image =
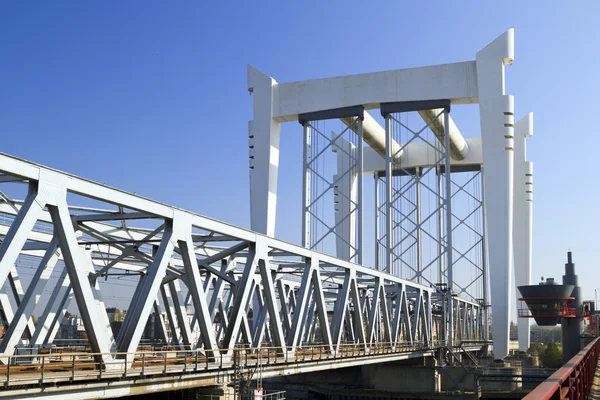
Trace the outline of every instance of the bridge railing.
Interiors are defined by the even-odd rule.
[[[590,393],[600,353],[600,338],[596,338],[562,367],[527,395],[523,400],[546,400],[583,399],[587,398]]]
[[[7,356],[0,355],[0,384],[6,388],[17,385],[33,385],[51,383],[80,381],[94,379],[120,379],[134,377],[146,377],[157,375],[197,373],[226,370],[238,368],[247,369],[297,363],[356,358],[431,350],[440,346],[436,343],[398,342],[396,343],[379,343],[368,348],[363,345],[353,343],[341,344],[337,350],[332,352],[328,345],[314,345],[302,346],[295,351],[282,347],[263,347],[256,349],[237,347],[232,349],[233,357],[228,357],[229,349],[223,349],[214,355],[206,355],[203,349],[191,350],[175,350],[171,347],[162,349],[158,348],[150,351],[139,351],[135,353],[110,353],[112,361],[99,362],[107,354],[86,352],[65,352],[11,355]],[[129,365],[124,360],[133,354],[133,363]]]

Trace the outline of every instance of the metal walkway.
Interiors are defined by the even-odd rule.
[[[131,367],[121,363],[97,363],[93,354],[54,354],[34,356],[13,356],[7,365],[0,366],[0,374],[4,377],[0,382],[5,387],[0,392],[0,398],[28,398],[32,397],[59,398],[67,394],[77,393],[77,398],[96,398],[101,392],[103,397],[112,397],[150,392],[227,384],[244,379],[249,380],[258,375],[264,378],[395,361],[434,355],[434,349],[421,346],[404,344],[397,347],[380,345],[367,351],[354,345],[343,345],[337,354],[329,354],[323,346],[311,346],[295,352],[281,355],[278,348],[262,348],[259,352],[248,349],[233,349],[234,358],[229,359],[221,353],[216,359],[207,357],[199,351],[146,351],[136,353]]]

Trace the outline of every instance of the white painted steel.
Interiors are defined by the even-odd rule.
[[[452,118],[448,116],[449,137],[450,145],[450,153],[453,159],[462,160],[466,158],[469,154],[469,147],[467,142],[457,127]],[[440,109],[428,109],[418,111],[419,114],[427,124],[432,121],[429,126],[441,143],[445,143],[444,139],[446,127],[446,124],[444,120],[440,118],[435,118],[444,110]]]
[[[272,105],[276,96],[276,81],[248,65],[248,89],[253,95],[253,120],[249,121],[248,129],[249,133],[250,189],[251,227],[254,231],[273,237],[275,233],[275,218],[277,198],[277,187],[279,160],[280,124],[274,118]]]
[[[298,114],[362,105],[367,109],[377,109],[381,103],[407,101],[415,101],[435,99],[449,99],[454,104],[465,104],[476,103],[478,98],[478,84],[476,63],[472,61],[378,72],[318,79],[277,84],[273,107],[273,118],[279,122],[296,121]]]
[[[514,157],[514,218],[513,226],[514,232],[514,270],[516,287],[531,284],[532,261],[532,233],[533,223],[532,216],[533,164],[527,161],[526,150],[526,140],[533,135],[533,113],[529,113],[515,124]],[[518,323],[519,351],[528,351],[530,344],[530,332],[531,320],[527,318],[519,318]],[[517,290],[515,294],[517,302],[520,296]]]
[[[513,297],[512,292],[513,280],[513,175],[514,155],[513,150],[514,126],[514,109],[512,96],[505,95],[504,84],[504,66],[514,61],[514,33],[512,29],[503,34],[478,53],[476,57],[481,130],[484,167],[486,224],[490,282],[494,283],[491,287],[491,294],[493,345],[494,357],[501,359],[508,354],[510,314]]]
[[[433,166],[433,160],[435,160],[435,149],[427,143],[419,142],[414,142],[404,145],[402,161],[394,166],[398,168],[409,169],[420,167],[425,168]],[[479,166],[483,164],[481,138],[467,138],[465,140],[469,148],[469,153],[464,159],[460,160],[451,157],[451,166]],[[367,147],[364,151],[364,174],[371,174],[374,172],[385,171],[385,159],[373,150]]]
[[[299,114],[361,105],[367,110],[376,108],[383,103],[406,102],[447,99],[454,105],[479,102],[481,139],[465,139],[450,118],[431,127],[439,139],[448,127],[451,155],[450,166],[469,165],[481,167],[483,172],[484,224],[485,228],[482,269],[490,268],[482,275],[494,282],[491,293],[495,357],[502,358],[508,353],[508,328],[512,299],[513,255],[514,128],[514,108],[512,96],[504,95],[504,66],[514,61],[514,31],[510,29],[477,53],[474,61],[295,82],[277,83],[249,66],[249,74],[259,74],[263,80],[263,92],[268,94],[255,101],[255,119],[263,121],[260,129],[251,129],[252,134],[261,136],[262,149],[253,148],[252,152],[269,155],[271,168],[268,177],[265,167],[260,186],[252,184],[252,191],[261,190],[252,207],[253,221],[262,219],[256,226],[270,225],[275,218],[272,202],[276,196],[275,185],[264,183],[273,178],[278,162],[279,136],[274,134],[281,122],[296,121]],[[380,151],[382,142],[381,127],[372,123],[367,115],[365,132],[373,146],[364,150],[364,172],[386,170],[384,152]],[[402,153],[399,162],[401,168],[431,166],[428,145],[410,143]],[[339,237],[348,238],[351,222],[339,227]],[[353,183],[349,181],[339,186],[345,195],[351,196]],[[347,255],[349,250],[338,241],[338,255]],[[434,111],[421,112],[423,118],[428,119]],[[277,136],[277,145],[272,147],[270,140]],[[346,210],[349,204],[342,204],[337,208]],[[485,287],[483,303],[488,300]]]
[[[370,147],[373,150],[382,157],[385,158],[386,151],[385,130],[369,113],[365,111],[362,123],[364,140]],[[392,155],[394,163],[400,163],[402,158],[402,153],[401,145],[394,141],[392,143]],[[340,119],[346,126],[351,127],[355,126],[356,117],[349,117]]]
[[[19,230],[26,241],[30,236],[40,243],[58,242],[66,268],[53,290],[52,297],[41,319],[42,325],[36,329],[34,343],[52,343],[50,332],[55,329],[57,317],[62,315],[72,285],[76,302],[92,347],[106,353],[99,361],[119,362],[109,353],[117,348],[126,351],[137,349],[143,328],[151,310],[160,311],[157,306],[158,292],[169,293],[172,297],[163,302],[163,308],[172,310],[169,314],[175,338],[180,337],[184,346],[195,347],[185,313],[182,283],[191,291],[190,297],[205,349],[208,353],[217,346],[228,349],[248,341],[258,346],[291,346],[292,353],[299,344],[299,337],[314,340],[318,331],[329,352],[336,352],[343,338],[348,337],[364,348],[377,343],[388,336],[367,335],[366,327],[378,325],[373,318],[382,319],[392,340],[417,342],[432,345],[435,338],[431,330],[430,311],[435,300],[431,288],[358,265],[247,231],[39,166],[35,166],[41,178],[39,182],[28,176],[32,188],[29,198],[39,198],[39,187],[47,188],[43,193],[49,212],[20,205],[11,210],[16,215],[0,246],[3,254],[19,253],[16,241],[5,240]],[[105,263],[94,262],[79,234],[81,228],[100,244],[94,251],[117,255],[128,254],[110,268],[128,268],[119,265],[130,263],[129,258],[136,258],[146,263],[145,275],[140,280],[118,338],[113,339],[99,289],[87,276],[99,277],[98,271],[107,271]],[[137,210],[160,222],[160,227],[149,233],[135,233],[137,228],[123,228],[120,220],[112,224],[91,221],[89,215],[73,225],[65,195],[67,191],[102,199],[119,207]],[[294,272],[294,264],[287,264],[273,251],[310,260],[309,273],[303,275],[300,295],[289,309],[280,307],[275,287],[281,278],[288,285],[295,284],[286,277],[283,266]],[[192,242],[192,227],[206,230],[211,238],[218,233],[231,236],[233,250],[203,250]],[[139,243],[161,240],[155,253],[123,253],[128,245],[115,243],[113,248],[105,245],[118,238],[133,238]],[[0,172],[25,175],[32,172],[30,163],[0,154],[0,160],[10,160],[0,164]],[[23,229],[23,222],[34,217],[53,221],[56,236]],[[379,312],[369,313],[362,306],[371,302],[378,281],[377,297],[396,291],[400,304],[379,301]],[[247,316],[253,293],[257,294],[264,324],[255,324],[251,330]],[[290,327],[285,341],[280,314],[286,312]],[[222,310],[220,327],[214,318],[217,306]],[[419,307],[419,313],[412,315],[407,312],[409,304]],[[347,277],[341,290],[335,282],[341,282],[339,273]],[[209,311],[206,289],[213,288]],[[220,330],[224,332],[223,343],[217,344],[217,337]],[[214,282],[202,282],[198,270]],[[410,333],[400,326],[394,327],[387,320],[409,327]],[[234,263],[232,256],[246,261],[246,265]],[[307,310],[314,318],[304,319],[302,309]],[[171,257],[173,252],[184,255],[183,260]],[[40,263],[36,274],[44,273],[44,263]],[[214,263],[221,264],[220,271],[209,266]],[[7,348],[2,355],[10,356],[13,349]],[[335,310],[330,321],[326,315],[331,309]],[[126,365],[131,366],[132,359],[126,357]],[[41,284],[34,281],[33,292]],[[96,214],[101,221],[106,218],[101,214]],[[174,260],[179,260],[179,264],[169,264]],[[126,219],[127,215],[121,212],[120,217]],[[376,300],[371,307],[378,308]]]

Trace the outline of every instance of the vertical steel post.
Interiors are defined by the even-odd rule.
[[[40,384],[44,385],[43,384],[44,382],[45,364],[45,358],[46,357],[42,356],[41,374]]]
[[[363,129],[363,118],[361,117],[356,119],[357,123],[358,138],[357,151],[357,205],[356,203],[357,211],[357,217],[356,252],[357,256],[355,262],[362,265],[363,261],[363,214],[364,210],[363,203]]]
[[[444,274],[443,245],[442,247],[443,239],[443,200],[442,193],[441,174],[441,170],[438,165],[436,168],[437,190],[438,210],[437,214],[438,240],[438,283],[443,284],[444,282]]]
[[[445,347],[448,343],[448,323],[447,325],[448,306],[445,295],[442,301],[442,315],[441,326],[443,342],[443,343]]]
[[[379,187],[378,183],[379,183],[378,173],[376,171],[373,175],[374,179],[374,184],[375,214],[374,218],[375,226],[375,259],[375,269],[380,271],[379,248],[379,209],[380,211],[379,204]]]
[[[417,277],[417,281],[420,285],[422,282],[422,243],[421,220],[421,168],[417,167],[415,171],[416,187],[416,222],[417,230],[416,228],[417,246],[417,269],[418,273]]]
[[[144,377],[145,367],[145,352],[143,352],[142,355],[142,365],[141,376]]]
[[[489,295],[488,290],[489,286],[488,279],[487,248],[487,236],[486,217],[485,196],[483,167],[482,165],[480,174],[481,176],[481,190],[482,212],[482,239],[481,243],[482,257],[482,270],[483,292],[483,310],[482,325],[483,339],[487,341],[489,338]]]
[[[385,116],[386,148],[385,169],[386,173],[385,214],[385,232],[386,236],[385,241],[385,259],[383,265],[384,271],[393,274],[394,272],[392,266],[392,241],[393,237],[392,230],[392,168],[392,118],[389,114]]]
[[[305,122],[303,125],[303,177],[302,188],[303,192],[302,211],[302,247],[311,248],[311,222],[309,218],[309,207],[311,199],[311,173],[309,167],[311,155],[311,132],[309,123]]]
[[[446,220],[446,258],[447,262],[446,267],[448,291],[449,311],[449,334],[448,336],[450,340],[449,345],[453,345],[454,335],[454,325],[453,312],[454,312],[452,304],[453,300],[453,270],[452,257],[453,253],[452,232],[452,210],[451,205],[452,191],[450,145],[449,129],[446,128],[444,133],[445,161],[445,186]],[[449,127],[449,108],[445,108],[443,114],[445,127]]]
[[[7,389],[10,383],[10,375],[11,365],[13,360],[10,356],[8,359],[8,360],[6,376],[6,381],[5,386]]]

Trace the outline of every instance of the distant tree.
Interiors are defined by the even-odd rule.
[[[530,347],[527,351],[527,353],[531,354],[536,353],[541,357],[544,353],[546,350],[547,346],[541,343],[537,342],[532,342],[534,343],[531,343]]]
[[[125,313],[123,310],[117,309],[114,314],[114,321],[123,321],[125,317]]]
[[[540,358],[545,367],[550,368],[560,368],[562,365],[562,347],[555,342],[551,342],[547,347],[543,353]]]

